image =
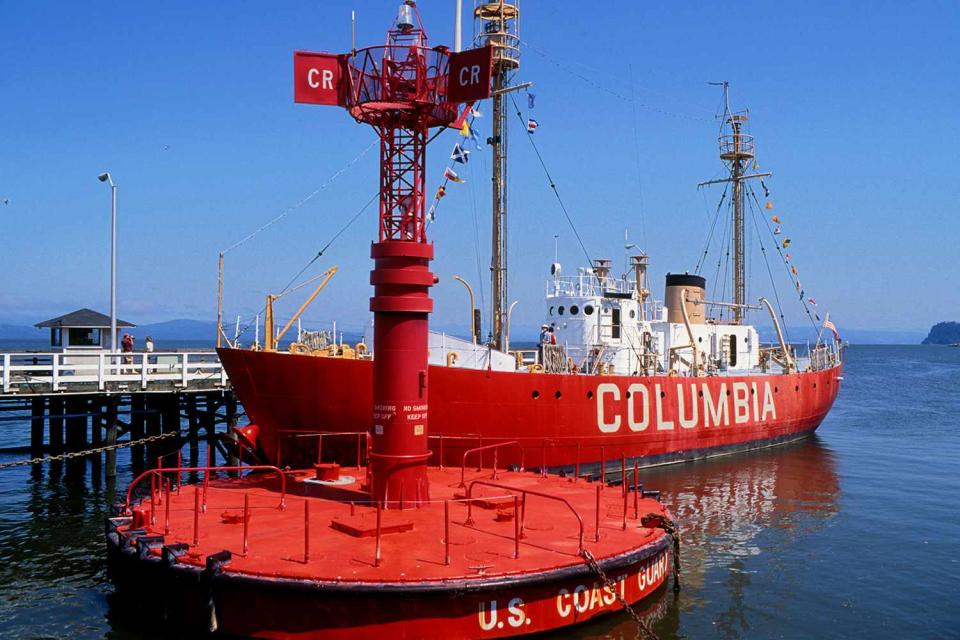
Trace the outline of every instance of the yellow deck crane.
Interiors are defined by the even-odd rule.
[[[280,294],[270,294],[266,295],[265,319],[265,330],[264,351],[274,351],[278,343],[326,285],[338,269],[335,265],[323,273],[291,289]],[[285,296],[317,280],[321,279],[319,284],[293,315],[279,333],[274,334],[274,322],[273,303]]]

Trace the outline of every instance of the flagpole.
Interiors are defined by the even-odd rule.
[[[822,323],[817,336],[817,341],[816,346],[819,346],[821,343],[821,338],[826,322],[829,321],[830,314],[828,310],[825,315],[823,323]]]

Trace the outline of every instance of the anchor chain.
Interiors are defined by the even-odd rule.
[[[622,607],[629,615],[638,626],[637,638],[643,637],[647,640],[659,640],[658,637],[647,622],[643,620],[640,616],[623,596],[621,592],[616,586],[615,582],[609,578],[600,566],[593,555],[589,550],[584,549],[582,553],[583,557],[591,568],[603,582],[606,588],[615,595]]]
[[[89,456],[113,450],[140,445],[165,439],[175,436],[179,436],[179,431],[172,431],[165,433],[146,437],[141,439],[129,441],[81,451],[64,453],[59,455],[39,457],[31,459],[4,463],[0,463],[0,470],[49,462],[62,461]]]
[[[680,581],[680,533],[679,528],[674,521],[665,515],[651,512],[646,514],[641,519],[642,526],[662,529],[666,533],[671,536],[673,543],[673,555],[674,592],[679,592],[681,588]]]

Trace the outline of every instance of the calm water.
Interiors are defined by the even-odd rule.
[[[660,638],[801,638],[824,637],[879,638],[960,638],[960,349],[929,347],[851,347],[840,398],[815,438],[791,447],[646,472],[645,485],[662,489],[684,528],[684,589],[678,598],[667,592],[650,608]],[[90,477],[52,478],[50,468],[35,478],[28,469],[0,471],[0,633],[1,637],[116,638],[151,637],[111,611],[111,588],[105,576],[102,535],[105,506],[114,498],[116,487]],[[633,622],[621,615],[580,628],[566,638],[633,638]],[[130,479],[129,463],[121,455],[118,488]]]

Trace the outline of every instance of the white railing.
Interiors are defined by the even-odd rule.
[[[100,352],[35,353],[21,352],[0,354],[0,393],[15,393],[43,391],[59,392],[126,389],[148,390],[152,387],[179,388],[200,387],[209,388],[224,387],[227,383],[226,374],[215,351],[199,352],[114,353]]]

